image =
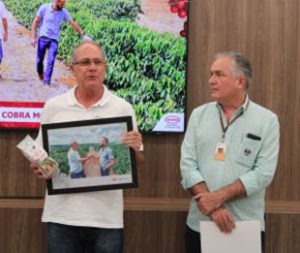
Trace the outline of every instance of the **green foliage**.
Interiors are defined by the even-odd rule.
[[[59,164],[59,168],[60,172],[65,174],[68,175],[70,170],[68,161],[67,154],[69,150],[70,147],[68,146],[55,146],[51,148],[50,153],[50,157],[51,157]]]
[[[20,24],[24,25],[26,28],[30,28],[32,24],[32,22],[39,7],[42,3],[45,3],[45,1],[41,0],[28,1],[24,0],[2,0],[4,3],[6,8],[12,12],[14,16],[18,20]]]
[[[100,0],[102,1],[96,0],[68,0],[68,10],[73,13],[77,13],[80,10],[84,10],[84,12],[89,13],[93,17],[94,21],[101,19],[106,19],[126,21],[134,21],[140,11],[141,12],[140,6],[138,2],[130,0]]]
[[[135,20],[140,9],[139,1],[127,0],[69,0],[66,6],[73,18],[94,41],[102,46],[106,54],[108,66],[105,84],[118,95],[133,104],[137,115],[139,129],[146,131],[151,130],[163,114],[170,112],[183,112],[185,100],[186,42],[184,38],[177,38],[168,33],[160,34],[138,26]],[[30,27],[35,14],[42,1],[6,0],[5,3],[23,25]],[[61,30],[58,57],[68,63],[72,48],[81,40],[70,25],[64,24]]]
[[[122,175],[129,174],[130,172],[131,165],[130,160],[128,148],[123,145],[119,144],[111,144],[109,145],[113,152],[113,154],[116,160],[116,164],[114,165],[112,169],[114,173],[118,175]]]

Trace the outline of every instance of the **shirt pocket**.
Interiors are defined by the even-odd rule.
[[[236,150],[236,154],[235,159],[238,164],[251,168],[254,166],[257,156],[261,148],[262,142],[261,140],[257,140],[251,139],[244,135],[241,143],[237,145]]]

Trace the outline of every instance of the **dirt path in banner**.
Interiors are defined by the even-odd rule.
[[[144,13],[139,15],[138,24],[141,26],[146,27],[151,30],[159,32],[168,32],[174,34],[175,36],[179,36],[179,32],[183,29],[183,25],[185,20],[178,17],[178,15],[170,12],[169,0],[143,0],[141,4],[141,8]]]
[[[67,67],[61,62],[57,60],[55,63],[54,71],[52,77],[52,83],[50,87],[44,86],[42,82],[38,78],[35,66],[36,48],[33,48],[30,43],[31,39],[30,33],[27,29],[20,25],[10,12],[8,12],[8,24],[9,28],[8,33],[9,33],[7,42],[3,43],[4,57],[0,69],[3,80],[0,80],[0,101],[28,101],[43,102],[49,98],[62,93],[69,89],[69,87],[74,85],[74,81]]]

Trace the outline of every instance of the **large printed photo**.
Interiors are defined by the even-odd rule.
[[[117,118],[112,118],[93,120],[47,124],[43,124],[42,128],[44,147],[52,159],[58,163],[58,169],[55,173],[52,178],[47,181],[48,194],[56,194],[117,189],[137,187],[137,178],[136,163],[134,151],[122,144],[123,135],[132,129],[132,121],[131,117],[119,117]]]
[[[119,96],[134,105],[138,126],[142,132],[184,132],[184,117],[186,97],[187,40],[188,20],[187,22],[188,1],[184,0],[66,0],[64,8],[69,13],[63,15],[61,23],[50,24],[45,22],[40,17],[40,22],[35,23],[35,16],[44,17],[45,4],[51,4],[60,0],[2,0],[6,9],[6,15],[9,29],[7,42],[2,41],[3,55],[0,71],[2,78],[0,82],[0,127],[38,127],[41,108],[43,103],[51,97],[61,94],[77,84],[69,69],[71,49],[79,42],[86,38],[90,38],[103,47],[108,63],[105,85]],[[58,43],[48,47],[49,38],[43,35],[43,30],[48,26],[58,26],[59,34],[51,37]],[[34,42],[32,38],[35,24],[38,32],[43,38]],[[79,35],[78,30],[71,24],[70,20],[74,21],[84,32],[84,36]],[[48,66],[48,62],[52,62],[54,66]],[[57,47],[58,54],[53,53]]]

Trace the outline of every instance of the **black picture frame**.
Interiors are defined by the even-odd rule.
[[[47,180],[48,195],[110,190],[119,189],[134,188],[138,187],[138,181],[135,151],[122,144],[122,136],[133,129],[131,116],[124,117],[119,117],[100,119],[78,121],[43,124],[42,127],[43,145],[49,156],[58,162],[59,166],[58,170],[53,174],[52,178]],[[107,175],[106,164],[114,158],[115,164],[109,171],[109,175]],[[103,137],[106,137],[108,141],[108,146],[100,151],[100,141],[103,142]],[[100,170],[97,173],[97,164]],[[81,172],[78,172],[81,168]]]

